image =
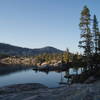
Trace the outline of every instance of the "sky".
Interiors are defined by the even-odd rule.
[[[81,52],[79,48],[78,47],[78,43],[80,39],[80,32],[79,28],[80,16],[81,10],[83,9],[84,5],[87,5],[91,12],[92,18],[93,14],[96,14],[97,16],[99,22],[100,20],[100,0],[0,0],[0,42],[2,43],[6,43],[18,46],[32,48],[39,48],[47,46],[52,46],[62,50],[64,50],[68,47],[71,52],[77,52],[77,51]]]

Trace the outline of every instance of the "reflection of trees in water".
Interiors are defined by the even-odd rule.
[[[36,72],[34,73],[42,72],[48,75],[50,71],[45,71],[33,70],[34,71]]]
[[[38,70],[34,70],[36,73],[41,72],[42,72],[48,75],[50,72],[55,72],[60,74],[59,86],[60,85],[64,85],[65,84],[70,85],[72,82],[74,78],[75,77],[82,73],[83,69],[83,68],[76,67],[74,68],[70,68],[65,71],[59,70],[52,71],[44,70],[40,71]],[[70,70],[72,69],[72,74]],[[63,74],[64,72],[64,76]],[[79,73],[79,71],[80,71],[80,72]]]
[[[70,82],[71,84],[74,83],[84,83],[90,76],[91,78],[91,75],[95,77],[96,78],[95,76],[99,74],[95,74],[100,72],[98,69],[92,70],[88,70],[90,69],[86,70],[88,71],[84,70],[83,66],[82,68],[74,69],[72,70],[75,72],[70,74],[70,71],[66,71],[65,74],[65,76],[64,77],[68,79],[67,83]]]
[[[59,73],[64,72],[66,71],[57,70],[53,71],[45,70],[34,70],[33,68],[33,71],[37,72],[35,73],[42,72],[48,75],[50,72],[54,72]]]
[[[70,74],[70,69],[69,69],[65,72],[65,76],[63,76],[67,79],[67,83],[68,85],[72,84],[73,81],[75,77],[78,78],[81,74],[83,72],[83,68],[81,68],[75,67],[77,68],[72,68],[73,72],[71,73]],[[80,72],[79,73],[79,71],[80,71]]]
[[[18,65],[10,65],[0,64],[0,76],[10,74],[16,72],[20,72],[21,71],[30,69],[31,67],[24,66]]]
[[[62,85],[67,83],[64,81],[64,76],[63,76],[61,71],[61,76],[59,84]]]
[[[63,77],[67,78],[67,84],[70,85],[71,83],[70,70],[69,68],[65,73],[65,76]]]

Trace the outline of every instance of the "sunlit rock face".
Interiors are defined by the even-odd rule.
[[[0,100],[100,100],[100,81],[90,84],[74,84],[70,86],[64,86],[59,88],[55,88],[51,89],[46,87],[46,86],[39,84],[27,84],[17,85],[6,87],[0,89]]]

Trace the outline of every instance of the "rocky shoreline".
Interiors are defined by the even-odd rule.
[[[34,70],[38,70],[43,71],[41,70],[46,71],[60,70],[64,70],[68,69],[68,68],[67,64],[63,64],[61,63],[63,62],[54,60],[50,63],[45,62],[41,63],[36,63],[34,58],[30,57],[29,58],[27,57],[17,57],[19,58],[15,57],[6,57],[8,58],[0,59],[0,64],[10,65],[14,66],[13,65],[17,66],[15,65],[28,66],[35,66],[33,68]]]
[[[19,84],[11,86],[7,86],[7,87],[0,88],[0,100],[100,100],[100,81],[96,81],[96,82],[89,84],[75,84],[68,86],[69,85],[57,88],[49,88],[45,86],[38,83],[26,84]]]
[[[1,64],[12,65],[31,65],[29,66],[34,65],[34,59],[30,57],[29,58],[27,57],[18,57],[12,56],[14,57],[9,57],[1,59],[0,58],[0,62]]]

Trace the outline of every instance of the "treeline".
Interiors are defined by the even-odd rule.
[[[86,5],[81,12],[80,24],[79,25],[81,31],[81,35],[80,35],[82,40],[80,41],[79,42],[79,47],[83,48],[84,52],[83,59],[87,65],[89,69],[90,68],[93,68],[93,66],[97,67],[100,63],[100,34],[98,22],[96,15],[94,14],[92,18],[90,12],[90,11],[88,7]]]
[[[82,55],[78,53],[74,54],[69,52],[68,48],[67,50],[62,53],[58,53],[52,54],[45,53],[37,56],[34,58],[35,60],[36,65],[37,63],[41,64],[45,62],[48,64],[60,62],[60,63],[65,64],[74,63],[72,64],[76,65],[74,64],[82,66],[81,65],[82,61],[83,63],[82,59]]]
[[[44,64],[48,65],[52,65],[52,66],[56,64],[59,66],[59,64],[63,66],[64,65],[69,65],[67,64],[73,65],[68,67],[77,67],[75,66],[80,67],[81,65],[83,66],[84,61],[82,60],[83,56],[82,55],[78,53],[74,54],[69,52],[68,48],[67,50],[61,53],[52,53],[54,54],[46,53],[40,54],[36,56],[23,56],[25,57],[21,56],[23,57],[19,56],[21,57],[17,56],[11,56],[4,54],[0,54],[0,62],[6,64],[25,64],[40,66]]]
[[[0,59],[7,58],[8,57],[12,57],[10,55],[6,54],[2,54],[4,53],[0,54]]]

